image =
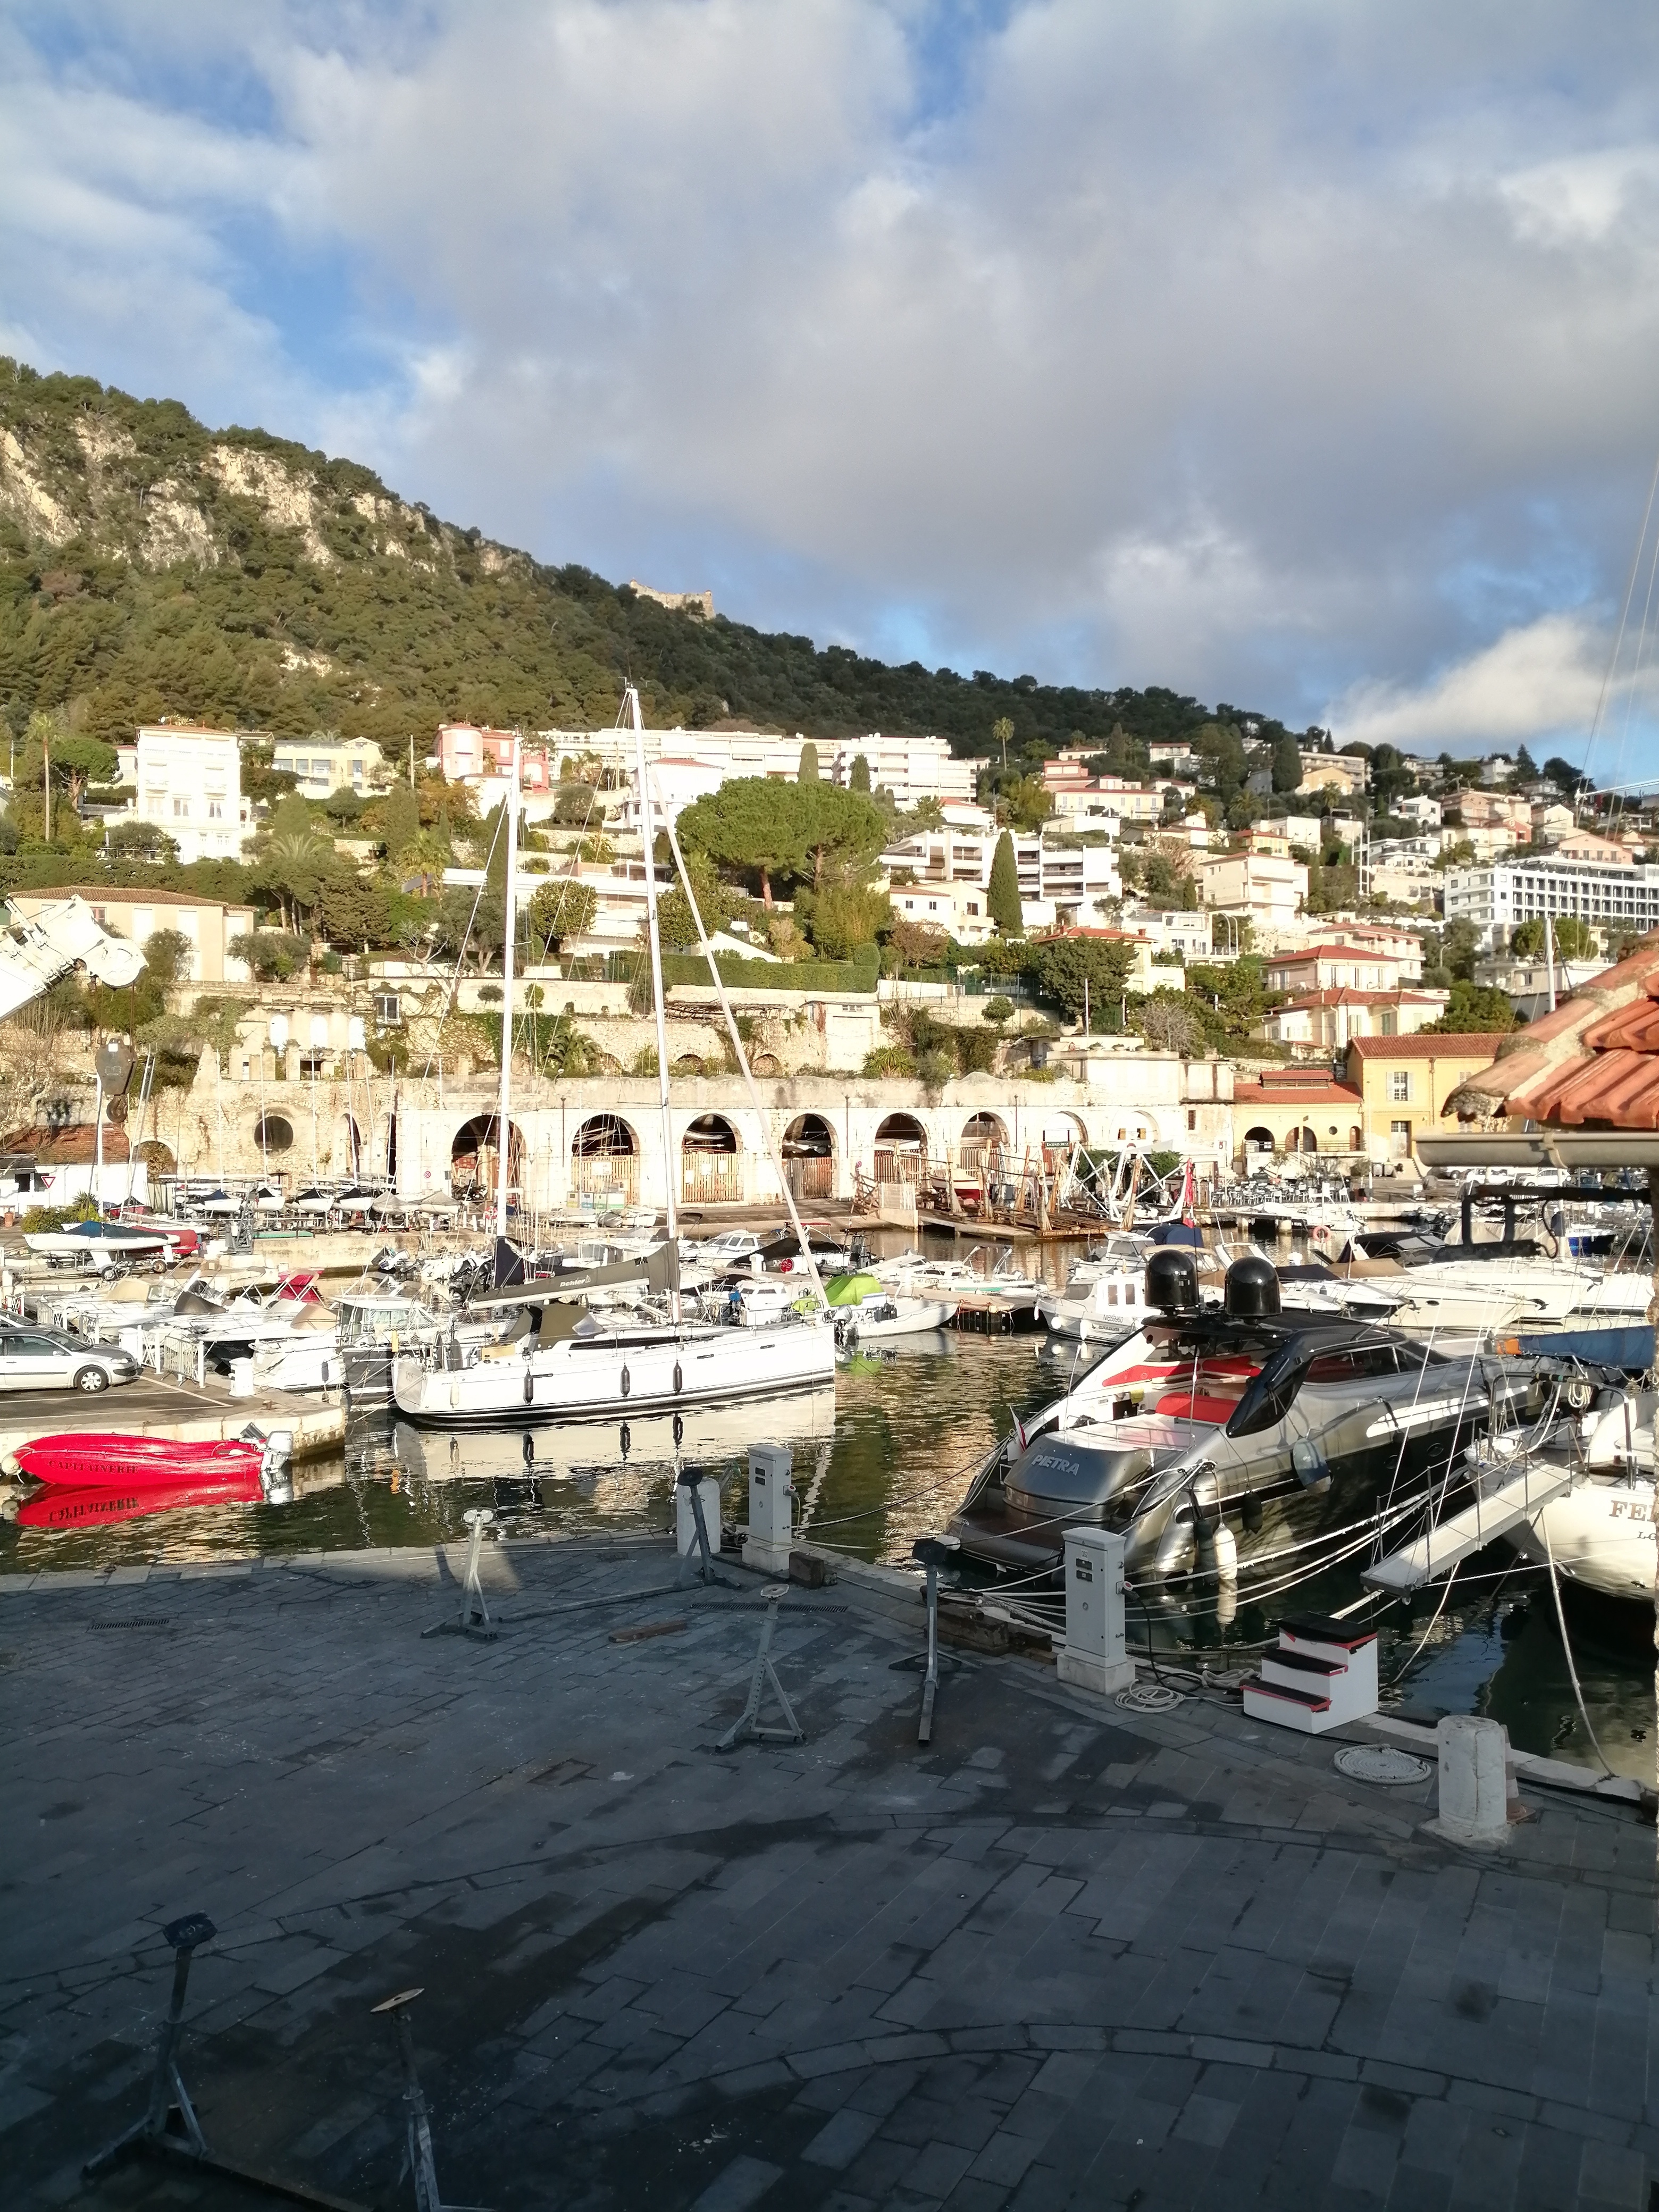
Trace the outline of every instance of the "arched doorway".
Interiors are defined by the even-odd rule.
[[[963,1126],[959,1147],[961,1164],[964,1173],[972,1176],[998,1173],[1005,1164],[1008,1141],[1008,1131],[998,1115],[983,1109],[972,1115]]]
[[[875,1133],[874,1172],[876,1182],[916,1184],[925,1173],[927,1163],[927,1139],[925,1129],[914,1115],[899,1112],[884,1117]]]
[[[793,1120],[783,1135],[781,1152],[785,1176],[790,1191],[798,1199],[828,1199],[834,1196],[836,1182],[834,1133],[829,1122],[820,1115],[807,1112]]]
[[[1265,1127],[1256,1126],[1247,1130],[1244,1136],[1243,1147],[1247,1161],[1252,1154],[1270,1154],[1275,1150],[1275,1140],[1272,1131]]]
[[[618,1115],[608,1113],[593,1115],[580,1126],[571,1143],[572,1190],[580,1202],[605,1206],[637,1204],[639,1199],[640,1154],[638,1141],[630,1127]]]
[[[1301,1132],[1301,1151],[1304,1153],[1316,1153],[1319,1149],[1317,1135],[1311,1127],[1304,1125]]]
[[[1071,1153],[1087,1144],[1087,1130],[1079,1116],[1065,1112],[1050,1115],[1042,1125],[1041,1140],[1045,1171],[1053,1175],[1061,1168]]]
[[[457,1131],[452,1143],[450,1181],[454,1196],[477,1203],[494,1200],[499,1177],[499,1123],[495,1115],[474,1116]],[[524,1145],[522,1133],[517,1125],[508,1123],[507,1177],[509,1205],[521,1199]]]
[[[682,1198],[688,1203],[736,1203],[741,1199],[741,1184],[738,1139],[733,1126],[722,1115],[711,1113],[699,1116],[687,1127],[682,1140]]]

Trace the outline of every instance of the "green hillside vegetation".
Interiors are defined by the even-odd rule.
[[[374,738],[398,757],[447,718],[530,727],[609,726],[630,675],[653,725],[705,727],[727,722],[804,732],[821,743],[878,729],[945,735],[958,753],[990,758],[996,724],[1009,725],[1008,776],[1065,743],[1092,744],[1127,767],[1157,738],[1184,738],[1237,715],[1167,690],[1093,690],[879,662],[841,647],[659,606],[576,565],[547,566],[399,500],[368,469],[248,428],[210,432],[175,401],[138,401],[87,378],[47,375],[0,357],[0,710],[19,736],[35,711],[62,709],[73,729],[110,742],[165,713],[296,737],[319,728]]]

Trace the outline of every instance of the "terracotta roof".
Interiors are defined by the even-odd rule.
[[[1329,942],[1291,951],[1268,956],[1266,963],[1269,967],[1292,965],[1311,959],[1359,957],[1374,959],[1380,958],[1392,960],[1401,956],[1370,947]]]
[[[1468,1032],[1422,1033],[1408,1036],[1360,1036],[1351,1041],[1349,1050],[1363,1058],[1384,1059],[1401,1058],[1435,1059],[1472,1058],[1493,1055],[1503,1042],[1503,1033]]]
[[[1504,1041],[1492,1066],[1471,1077],[1448,1103],[1461,1111],[1528,1118],[1545,1125],[1566,1127],[1588,1126],[1646,1131],[1659,1128],[1659,935],[1656,932],[1625,961],[1604,970],[1516,1037]]]
[[[229,912],[252,912],[251,904],[196,894],[137,886],[100,884],[55,887],[46,890],[23,890],[10,895],[20,901],[46,904],[76,896],[90,904],[150,907],[167,904],[198,908],[223,906]]]
[[[1448,1003],[1447,993],[1425,993],[1403,988],[1377,991],[1365,990],[1350,987],[1326,987],[1291,999],[1275,1011],[1281,1012],[1310,1009],[1321,1006],[1425,1005],[1441,1006]]]
[[[0,1152],[32,1155],[40,1165],[93,1164],[96,1156],[94,1124],[64,1124],[56,1128],[45,1125],[27,1126],[0,1137]],[[128,1140],[125,1127],[106,1121],[104,1130],[104,1157],[106,1164],[124,1162],[128,1158]]]
[[[1236,1086],[1234,1107],[1247,1113],[1256,1106],[1319,1104],[1343,1105],[1357,1109],[1362,1105],[1362,1095],[1357,1087],[1339,1082],[1325,1074],[1316,1080],[1297,1081],[1292,1077],[1275,1080],[1266,1078],[1241,1090]]]

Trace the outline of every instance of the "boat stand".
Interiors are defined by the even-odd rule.
[[[753,1666],[746,1705],[741,1716],[715,1746],[716,1751],[729,1751],[744,1741],[802,1743],[805,1735],[783,1689],[770,1656],[771,1641],[783,1592],[781,1589],[767,1595],[760,1642]],[[762,1724],[759,1717],[765,1685],[769,1683],[785,1718],[785,1727]]]
[[[469,1547],[459,1618],[436,1623],[422,1632],[422,1638],[453,1632],[483,1640],[495,1640],[500,1630],[491,1620],[480,1579],[480,1561],[484,1534],[495,1518],[490,1508],[469,1508],[462,1515],[469,1528]]]
[[[83,2165],[83,2179],[94,2180],[131,2155],[161,2155],[180,2159],[200,2169],[226,2176],[263,2192],[327,2212],[369,2212],[362,2203],[226,2159],[210,2149],[182,2077],[177,2056],[191,1957],[194,1949],[211,1940],[216,1930],[207,1916],[195,1913],[167,1924],[162,1934],[175,1953],[173,1982],[167,2013],[162,2023],[147,2112],[138,2121]]]
[[[698,1564],[696,1571],[702,1584],[718,1583],[734,1588],[744,1587],[735,1577],[722,1574],[717,1566],[702,1504],[700,1477],[695,1469],[680,1468],[676,1484],[688,1492],[696,1529]],[[676,1581],[683,1585],[689,1576],[692,1555],[689,1553],[681,1561]]]
[[[920,1668],[923,1674],[923,1689],[917,1736],[919,1745],[931,1742],[934,1706],[942,1663],[954,1666],[958,1662],[940,1654],[938,1638],[939,1571],[941,1566],[955,1565],[960,1555],[960,1543],[951,1537],[925,1536],[914,1542],[912,1555],[926,1570],[925,1597],[927,1612],[927,1641],[926,1650],[893,1662],[894,1668]]]
[[[486,2212],[486,2208],[451,2205],[443,2201],[437,2180],[428,2115],[418,2075],[408,2009],[423,1991],[418,1987],[399,1992],[371,2008],[376,2015],[391,2015],[396,2030],[404,2075],[404,2099],[408,2110],[404,2170],[413,2173],[416,2212]]]

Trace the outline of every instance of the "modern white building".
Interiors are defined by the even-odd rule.
[[[166,723],[138,729],[136,753],[137,795],[125,818],[155,824],[177,843],[180,862],[188,864],[203,858],[237,858],[252,831],[252,811],[241,793],[238,733],[189,725]]]
[[[1016,834],[1012,840],[1024,921],[1027,927],[1095,922],[1097,902],[1119,899],[1123,892],[1117,850],[1109,840],[1087,843],[1062,836]],[[906,877],[922,888],[930,884],[967,884],[986,890],[1000,832],[994,829],[963,832],[948,827],[919,833],[883,853],[879,864],[891,883],[902,889]]]
[[[1249,918],[1259,927],[1274,927],[1292,922],[1301,909],[1309,889],[1308,867],[1288,858],[1245,853],[1218,855],[1202,860],[1198,866],[1200,896],[1206,907]]]
[[[1446,870],[1444,882],[1445,921],[1466,920],[1474,925],[1486,950],[1502,950],[1516,924],[1536,917],[1569,915],[1616,934],[1644,933],[1659,926],[1659,865],[1540,859]]]
[[[854,763],[861,756],[868,767],[872,787],[886,787],[902,808],[910,809],[924,799],[974,801],[976,791],[976,764],[953,757],[947,740],[936,736],[908,737],[874,733],[840,741],[814,741],[821,779],[850,788]],[[738,778],[796,781],[805,739],[802,734],[676,729],[644,732],[647,762],[671,761],[698,766],[718,782]],[[541,731],[536,738],[550,757],[595,755],[605,768],[628,775],[635,765],[633,730],[612,727],[596,731]]]

